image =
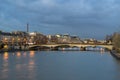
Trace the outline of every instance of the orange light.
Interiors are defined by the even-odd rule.
[[[34,61],[30,61],[29,64],[30,65],[34,65]]]
[[[34,57],[35,53],[35,51],[30,51],[30,57]]]
[[[16,38],[12,38],[13,42],[15,39]]]
[[[3,56],[4,60],[7,60],[9,56],[8,53],[9,52],[5,52]]]
[[[21,53],[19,52],[17,52],[17,57],[20,57],[21,55]]]

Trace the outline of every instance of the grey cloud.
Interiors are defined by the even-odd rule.
[[[79,34],[79,32],[84,33],[86,32],[85,29],[89,29],[87,31],[89,34],[95,31],[98,31],[98,33],[103,30],[108,30],[106,29],[110,28],[109,31],[107,31],[102,34],[101,35],[113,32],[116,30],[115,26],[119,26],[120,25],[119,20],[120,22],[120,8],[119,10],[120,5],[120,1],[118,0],[2,0],[4,1],[0,1],[0,20],[2,23],[3,24],[8,24],[14,28],[13,30],[16,29],[20,29],[20,30],[24,29],[24,26],[23,27],[21,26],[29,22],[31,26],[32,26],[36,27],[31,30],[42,30],[42,32],[49,33],[47,32],[51,33],[58,32],[55,30],[59,30],[59,32],[69,32]],[[20,28],[19,26],[17,28],[13,26],[17,26],[17,25],[20,25]],[[73,28],[74,26],[74,30]],[[70,30],[67,30],[68,29]]]

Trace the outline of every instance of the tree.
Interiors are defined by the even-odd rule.
[[[117,51],[120,51],[120,33],[119,32],[115,32],[113,35],[113,45]]]

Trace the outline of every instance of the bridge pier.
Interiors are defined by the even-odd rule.
[[[82,47],[81,45],[80,50],[81,51],[86,51],[86,47]]]

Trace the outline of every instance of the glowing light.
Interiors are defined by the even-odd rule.
[[[7,38],[5,38],[5,41],[9,39]]]
[[[30,51],[30,57],[34,57],[35,53],[35,51]]]
[[[18,38],[18,41],[20,41],[20,38]]]
[[[28,70],[31,70],[29,71],[34,70],[34,63],[35,65],[34,60],[30,60],[29,63]]]
[[[17,52],[17,57],[20,57],[21,55],[21,53],[19,52]]]
[[[16,38],[12,38],[12,41],[16,40],[14,39]]]
[[[8,53],[9,52],[5,52],[3,55],[4,60],[7,60],[9,56]]]
[[[8,49],[8,45],[5,45],[4,48],[7,49]]]
[[[34,61],[30,61],[29,64],[30,65],[34,65]]]

